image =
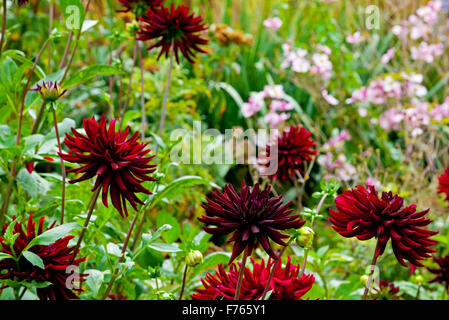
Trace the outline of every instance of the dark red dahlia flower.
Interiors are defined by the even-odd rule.
[[[33,266],[22,254],[24,250],[33,239],[47,230],[51,229],[55,226],[55,222],[44,231],[44,217],[40,217],[37,233],[34,221],[30,213],[25,230],[21,222],[17,222],[14,227],[13,235],[18,234],[13,246],[14,254],[11,247],[4,238],[0,237],[0,252],[10,255],[20,257],[17,261],[11,258],[0,260],[0,279],[5,280],[24,281],[28,282],[35,281],[39,283],[46,282],[50,282],[49,286],[42,288],[37,288],[37,293],[40,300],[63,300],[78,299],[76,292],[83,291],[75,286],[79,285],[72,282],[76,277],[70,278],[72,274],[69,267],[74,266],[78,266],[85,258],[74,259],[76,255],[74,251],[74,247],[68,247],[69,242],[74,236],[66,236],[49,245],[36,245],[32,246],[27,250],[35,254],[41,258],[44,265],[44,270],[37,266]],[[85,281],[86,274],[79,274],[79,282]],[[8,224],[3,225],[3,233],[7,230]],[[74,289],[70,289],[67,284],[72,284]]]
[[[344,192],[335,199],[337,211],[330,209],[331,215],[328,220],[332,223],[332,228],[345,237],[355,237],[360,240],[366,240],[376,237],[377,243],[375,257],[382,255],[389,240],[391,238],[393,251],[400,264],[407,267],[404,259],[409,261],[414,266],[424,266],[418,261],[430,257],[435,250],[429,248],[438,242],[429,238],[439,232],[423,229],[432,221],[424,217],[429,209],[416,213],[416,205],[404,206],[402,198],[389,192],[383,192],[380,199],[374,186],[369,186],[368,190],[359,185],[355,188]]]
[[[445,256],[447,257],[442,257],[434,256],[433,259],[438,265],[438,268],[428,268],[429,271],[436,276],[436,277],[428,282],[433,283],[437,283],[444,284],[446,290],[449,290],[449,255]]]
[[[305,220],[300,219],[301,215],[288,215],[294,210],[290,209],[291,201],[282,206],[282,196],[274,197],[270,197],[270,186],[261,192],[257,183],[253,188],[243,185],[240,195],[238,195],[231,184],[225,186],[223,194],[218,190],[211,193],[214,197],[214,201],[207,199],[207,203],[202,205],[205,210],[207,215],[198,218],[199,221],[205,223],[204,230],[211,234],[221,235],[233,233],[228,242],[234,242],[232,254],[229,264],[247,248],[249,256],[259,243],[272,258],[276,259],[277,257],[270,245],[269,239],[283,246],[288,245],[281,239],[288,238],[290,236],[279,231],[291,228],[299,228],[305,224]],[[216,227],[209,227],[211,225]]]
[[[116,11],[119,12],[132,12],[135,14],[136,18],[139,18],[145,14],[148,10],[149,9],[153,10],[162,6],[164,1],[165,0],[119,0],[123,7],[125,7],[121,10]]]
[[[301,297],[310,290],[315,280],[313,275],[305,275],[298,277],[300,269],[300,265],[295,266],[291,265],[289,256],[288,261],[284,268],[278,263],[271,282],[270,287],[271,292],[270,300],[301,300]],[[217,270],[214,275],[207,273],[205,277],[201,279],[204,288],[198,288],[192,298],[195,300],[234,300],[235,293],[240,267],[234,262],[230,268],[230,272],[226,272],[223,265],[219,265]],[[258,300],[263,296],[264,289],[268,282],[270,272],[275,260],[269,259],[266,266],[263,258],[260,264],[251,258],[251,261],[253,266],[252,271],[247,267],[245,267],[240,296],[240,300]]]
[[[189,14],[189,8],[181,4],[175,8],[173,2],[171,8],[162,7],[154,10],[148,10],[145,16],[139,19],[142,21],[141,28],[138,32],[137,40],[151,40],[161,38],[147,49],[150,50],[157,47],[162,47],[157,59],[163,54],[167,57],[171,47],[174,52],[177,61],[179,64],[179,55],[178,51],[180,51],[190,63],[194,63],[195,52],[207,53],[200,46],[208,43],[201,33],[208,29],[201,16],[195,17],[193,13]]]
[[[388,280],[382,280],[378,281],[375,281],[379,288],[375,288],[374,291],[375,291],[372,299],[375,300],[397,300],[399,299],[398,295],[400,288],[395,286],[392,282],[391,284]]]
[[[271,158],[277,156],[277,160],[278,164],[276,173],[269,177],[281,181],[285,181],[291,178],[295,179],[295,172],[298,171],[302,174],[304,174],[304,168],[303,164],[312,160],[312,156],[317,154],[317,150],[312,150],[316,145],[315,141],[311,138],[312,133],[306,130],[305,128],[299,126],[291,126],[282,132],[278,138],[277,145],[277,155],[272,154],[272,148],[269,144],[267,147],[267,156]]]
[[[137,203],[144,204],[134,193],[141,192],[150,194],[149,190],[140,185],[145,181],[157,181],[150,174],[155,171],[155,165],[148,164],[154,156],[148,156],[151,150],[145,148],[149,143],[138,143],[139,132],[135,132],[129,139],[129,127],[124,131],[115,131],[115,119],[111,121],[108,130],[104,114],[99,123],[94,119],[83,119],[83,126],[87,136],[81,134],[72,127],[73,136],[66,133],[65,143],[70,150],[69,154],[58,153],[64,160],[82,165],[81,167],[68,170],[68,172],[82,173],[82,176],[69,182],[74,183],[86,180],[96,176],[96,180],[92,192],[102,187],[102,198],[104,205],[108,207],[107,195],[109,190],[112,203],[123,218],[123,211],[127,217],[126,199],[137,211]]]
[[[18,5],[21,6],[28,3],[30,1],[28,0],[17,0]]]
[[[438,193],[444,193],[446,197],[445,196],[445,200],[449,201],[449,167],[448,167],[443,174],[440,175],[438,179],[439,180]]]

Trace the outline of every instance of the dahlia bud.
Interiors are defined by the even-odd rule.
[[[360,283],[364,286],[366,286],[366,284],[369,279],[370,278],[366,275],[364,275],[360,277]]]
[[[311,228],[304,226],[297,231],[299,231],[299,235],[297,236],[296,241],[299,246],[303,248],[310,248],[312,245],[314,236],[314,232]]]
[[[68,90],[63,90],[56,82],[51,81],[47,82],[43,82],[41,87],[38,83],[35,88],[30,90],[35,91],[37,91],[42,99],[46,102],[47,102],[51,103],[56,101]]]
[[[139,29],[139,25],[137,21],[133,21],[133,22],[126,24],[126,29],[128,33],[134,36]]]
[[[185,261],[188,267],[195,267],[199,265],[203,262],[203,256],[201,252],[197,250],[191,250],[187,255]]]
[[[416,284],[421,285],[424,281],[423,277],[421,275],[417,275],[412,278],[413,282],[418,283]]]

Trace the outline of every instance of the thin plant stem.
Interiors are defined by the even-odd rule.
[[[101,190],[101,187],[98,187],[96,191],[94,193],[90,202],[86,219],[82,230],[76,245],[75,248],[74,255],[71,262],[72,264],[75,259],[86,231],[89,223],[98,198],[99,194]]]
[[[15,146],[18,146],[20,141],[23,116],[26,94],[27,94],[31,79],[33,75],[38,62],[50,39],[47,39],[42,47],[39,52],[36,58],[27,80],[22,96],[22,98],[19,115],[18,128],[16,137]],[[16,165],[17,157],[14,157],[11,172],[5,198],[0,216],[0,225],[2,225],[4,221],[4,218],[6,214],[9,203],[13,182],[15,180],[17,173]]]
[[[278,264],[280,262],[283,255],[289,245],[294,239],[294,237],[291,237],[287,243],[287,246],[284,246],[281,250],[276,260],[271,268],[268,280],[263,292],[261,299],[262,300],[264,300],[266,295],[267,294],[270,287],[271,281],[273,277]]]
[[[243,254],[243,256],[239,273],[234,300],[238,300],[240,299],[240,295],[241,287],[243,279],[244,273],[245,268],[249,250],[250,249],[246,248]]]
[[[129,97],[131,90],[132,79],[134,71],[134,67],[136,62],[137,52],[138,45],[136,39],[133,52],[133,61],[130,73],[128,87],[123,109],[119,116],[120,121],[119,122],[119,126],[121,129],[122,125],[124,116],[126,112],[127,108],[129,104]]]
[[[142,207],[140,221],[134,240],[132,247],[131,245],[131,249],[133,252],[136,247],[139,239],[142,232],[145,221],[145,211],[146,207],[144,207],[143,209]],[[157,192],[159,186],[159,183],[157,183],[155,188],[154,193],[158,193]],[[149,203],[148,205],[150,205]]]
[[[73,30],[72,30],[69,35],[67,42],[62,59],[61,60],[59,65],[59,69],[62,69],[66,62],[67,57],[70,49],[71,43],[72,42],[74,33]]]
[[[143,61],[142,52],[143,48],[140,45],[138,41],[135,42],[138,44],[139,58],[139,63],[141,75],[141,111],[142,115],[141,128],[141,141],[144,142],[145,137],[146,117],[145,107],[144,86],[144,74]]]
[[[54,8],[53,1],[51,0],[49,2],[49,35],[51,35],[53,26],[54,12]],[[51,73],[51,69],[52,51],[52,45],[51,40],[48,46],[49,55],[48,60],[48,64],[47,73],[49,74]]]
[[[158,135],[159,135],[160,138],[162,136],[162,132],[164,125],[166,114],[168,95],[170,85],[171,77],[173,66],[174,55],[173,52],[175,50],[171,50],[170,55],[169,62],[169,66],[166,84],[165,87],[163,101],[159,131]],[[159,146],[157,143],[155,154],[157,155],[159,150]]]
[[[365,285],[365,289],[362,298],[362,300],[366,300],[367,296],[368,295],[374,273],[374,271],[376,264],[378,256],[377,255],[377,250],[379,245],[379,241],[376,246],[372,260],[370,266],[370,273],[367,281]]]
[[[61,212],[60,225],[64,224],[65,201],[66,180],[66,169],[64,164],[64,160],[60,156],[61,167],[62,181],[62,185],[61,206]],[[59,132],[57,124],[56,112],[52,105],[54,125],[57,140],[59,152],[62,153],[62,147],[61,145]]]
[[[40,107],[37,114],[36,118],[33,124],[32,131],[31,129],[31,134],[35,134],[37,131],[45,109],[45,102],[43,102]]]
[[[186,263],[183,276],[182,286],[181,288],[179,300],[183,300],[182,299],[185,287],[187,271],[188,270],[188,266]]]
[[[136,214],[133,219],[127,233],[125,241],[122,248],[121,255],[118,261],[119,264],[123,262],[125,256],[126,250],[128,246],[130,238],[136,222],[138,215],[139,214]],[[113,273],[109,282],[107,288],[102,297],[102,300],[105,300],[109,294],[111,290],[117,276],[119,270],[120,269],[116,268]]]
[[[304,251],[304,255],[303,260],[300,271],[299,276],[300,277],[302,277],[303,276],[305,271],[305,267],[307,263],[308,254],[309,252],[309,248],[305,248]]]
[[[3,10],[3,14],[2,25],[0,43],[0,57],[1,57],[3,46],[6,29],[7,15],[6,0],[3,0],[3,6],[2,4]]]

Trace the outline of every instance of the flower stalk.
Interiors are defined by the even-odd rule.
[[[243,279],[245,267],[246,267],[246,263],[249,251],[248,247],[247,247],[243,254],[242,260],[239,273],[234,300],[238,300],[240,299],[240,295],[241,287]]]
[[[362,300],[366,300],[371,287],[371,285],[378,256],[377,252],[378,250],[379,243],[378,241],[376,247],[370,266],[370,271],[368,279],[365,285],[365,289],[362,298]]]
[[[6,0],[3,0],[3,4],[2,5],[3,11],[2,26],[0,40],[0,57],[1,57],[3,46],[5,35],[6,29],[7,15]]]

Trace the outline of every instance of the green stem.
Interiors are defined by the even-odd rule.
[[[243,256],[239,273],[234,300],[239,300],[240,298],[240,294],[242,282],[243,280],[244,272],[248,255],[249,248],[246,248],[243,254]]]
[[[72,264],[75,259],[77,254],[84,236],[86,231],[92,214],[100,192],[101,191],[101,187],[99,186],[95,191],[90,201],[88,212],[84,225],[74,250],[74,255],[71,262]]]
[[[64,224],[65,201],[66,179],[66,169],[64,164],[64,160],[60,157],[61,166],[62,180],[62,186],[61,207],[61,212],[60,225]],[[62,153],[62,148],[57,123],[56,112],[54,106],[52,106],[52,111],[53,115],[54,125],[57,141],[59,152]]]
[[[6,0],[3,0],[3,6],[2,4],[3,10],[3,14],[2,25],[0,43],[0,57],[1,57],[3,46],[5,34],[6,29],[7,15]]]
[[[127,247],[134,227],[138,216],[138,214],[136,214],[133,219],[127,233],[125,241],[122,248],[121,255],[118,261],[118,264],[122,263],[125,257]],[[119,270],[117,267],[111,277],[106,290],[103,295],[102,300],[105,300],[108,296],[117,277]]]
[[[146,117],[145,107],[144,86],[144,70],[143,65],[142,48],[137,40],[139,55],[139,63],[141,74],[141,111],[142,115],[141,128],[141,141],[144,142],[145,137]]]
[[[127,92],[126,97],[124,104],[123,110],[119,114],[119,127],[121,128],[123,123],[123,119],[129,104],[129,97],[131,90],[132,79],[134,71],[134,68],[136,61],[138,44],[136,39],[135,42],[133,53],[133,60],[132,67],[131,67],[129,79]]]
[[[166,114],[168,95],[170,85],[171,77],[173,66],[174,55],[173,52],[175,50],[171,50],[170,55],[169,62],[169,66],[166,84],[165,87],[163,101],[159,131],[159,137],[163,136],[162,135],[162,131],[164,126]],[[155,153],[157,156],[159,149],[159,144],[157,144]]]
[[[183,278],[182,285],[181,289],[180,294],[179,300],[182,300],[183,295],[185,287],[187,271],[188,269],[188,265],[186,264],[185,266]]]
[[[362,300],[366,300],[367,296],[368,295],[374,273],[374,271],[378,256],[376,254],[379,243],[377,243],[372,260],[371,264],[370,265],[370,273],[367,281],[365,285],[365,289],[362,298]]]

